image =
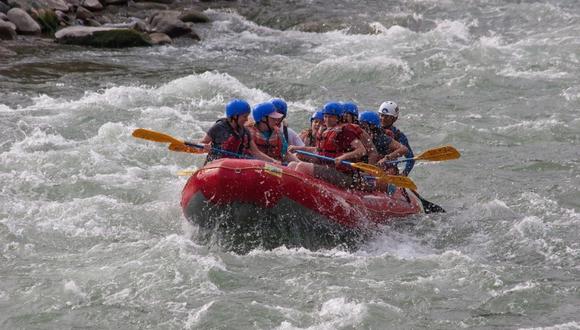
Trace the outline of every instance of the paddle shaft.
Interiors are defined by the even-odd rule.
[[[211,147],[211,150],[222,154],[233,156],[238,158],[242,158],[253,159],[253,157],[236,153],[224,150],[217,148]],[[204,149],[206,148],[202,145],[198,144],[189,142],[184,142],[184,144],[190,147],[198,148],[200,149]]]
[[[309,152],[301,150],[296,150],[296,153],[298,153],[316,158],[317,158],[333,162],[335,161],[335,159],[330,157],[324,156]],[[347,165],[351,165],[352,167],[352,163],[347,161],[342,160],[341,163]]]

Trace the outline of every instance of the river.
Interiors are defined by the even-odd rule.
[[[235,10],[206,10],[213,23],[196,28],[203,42],[178,41],[172,46],[110,50],[65,46],[32,48],[16,57],[0,59],[0,329],[144,329],[448,329],[465,328],[494,329],[580,329],[580,6],[576,0],[518,1],[476,0],[305,1],[271,1],[263,7],[254,2]],[[196,228],[185,221],[178,202],[186,178],[175,175],[178,170],[203,164],[203,156],[171,152],[157,144],[134,139],[130,133],[141,126],[189,139],[198,139],[223,112],[225,102],[238,96],[253,104],[278,96],[288,100],[290,125],[297,130],[304,128],[312,111],[331,100],[354,100],[362,109],[376,110],[383,100],[396,100],[402,112],[396,125],[407,134],[416,153],[438,145],[451,144],[463,153],[457,161],[417,164],[411,175],[425,198],[444,207],[448,213],[414,216],[402,224],[389,226],[354,251],[335,248],[313,251],[302,248],[256,249],[241,255],[195,241]],[[323,32],[304,32],[295,26],[305,22],[324,22],[339,28]]]

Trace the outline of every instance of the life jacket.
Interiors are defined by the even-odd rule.
[[[270,138],[266,138],[262,132],[257,128],[257,124],[253,124],[250,128],[252,135],[253,140],[256,145],[260,151],[273,158],[277,160],[283,161],[285,157],[282,152],[283,150],[283,138],[281,134],[279,129],[275,127],[271,132]]]
[[[338,157],[344,154],[353,150],[353,149],[350,145],[345,148],[338,145],[337,140],[338,136],[345,131],[350,131],[356,135],[356,133],[351,126],[345,125],[340,124],[333,128],[327,128],[321,135],[317,145],[317,153],[324,156],[334,158]],[[336,168],[342,172],[351,174],[356,172],[352,167],[344,165],[340,165]],[[355,159],[348,161],[354,162],[359,161]]]
[[[390,137],[394,139],[395,141],[399,142],[400,134],[400,130],[393,126],[391,126],[391,127],[383,129],[385,133],[386,134]]]
[[[242,127],[242,132],[235,131],[227,121],[226,119],[222,118],[215,122],[220,128],[220,134],[228,137],[221,144],[214,141],[212,141],[212,147],[218,149],[235,153],[242,155],[248,155],[250,147],[250,132],[244,127]],[[206,163],[220,158],[230,158],[231,156],[213,150],[208,153],[206,160]]]

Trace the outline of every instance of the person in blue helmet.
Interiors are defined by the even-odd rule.
[[[307,174],[326,181],[344,188],[356,188],[361,183],[360,174],[351,167],[341,164],[342,160],[356,162],[366,155],[366,150],[362,142],[358,139],[355,131],[350,126],[346,126],[340,123],[342,112],[342,105],[337,102],[329,102],[324,106],[322,111],[326,128],[322,133],[315,149],[318,154],[336,159],[334,164],[316,164],[304,162],[293,162],[289,164],[289,167],[299,172]]]
[[[363,129],[371,136],[373,143],[379,155],[379,159],[376,163],[376,165],[380,166],[387,174],[394,175],[398,174],[398,170],[395,164],[386,164],[387,162],[398,158],[407,154],[408,150],[406,147],[387,135],[382,128],[380,117],[376,112],[370,111],[367,111],[360,113],[358,120],[361,127]]]
[[[405,158],[413,158],[414,154],[407,138],[405,134],[393,125],[397,121],[399,114],[399,107],[395,102],[391,101],[386,101],[381,104],[378,110],[381,120],[381,125],[386,134],[393,138],[398,142],[404,145],[408,150],[407,155],[406,153]],[[409,175],[414,166],[415,162],[414,160],[409,160],[411,161],[407,161],[404,169],[401,174],[407,176]]]
[[[260,151],[272,158],[285,163],[289,161],[296,161],[298,160],[295,155],[288,153],[288,147],[280,129],[276,124],[282,117],[281,113],[277,112],[275,106],[270,102],[264,102],[254,106],[252,113],[254,123],[248,126],[252,136],[252,139]]]
[[[358,106],[353,102],[345,102],[343,103],[343,107],[344,113],[343,111],[342,121],[346,123],[357,124],[358,124],[358,119],[359,115],[358,110]]]
[[[368,133],[359,127],[358,116],[359,116],[358,107],[354,102],[342,102],[343,109],[343,113],[341,119],[344,124],[350,126],[356,132],[358,137],[365,147],[367,151],[368,160],[372,165],[379,160],[379,156],[373,143],[372,144],[372,139]]]
[[[281,163],[280,162],[268,156],[260,151],[252,139],[251,133],[244,125],[248,120],[249,115],[251,111],[250,105],[245,100],[235,99],[227,103],[225,111],[226,117],[218,120],[209,130],[203,139],[199,141],[205,148],[208,153],[205,163],[221,158],[231,158],[231,156],[216,150],[222,150],[238,154],[242,157],[251,155],[256,158],[271,162]]]
[[[306,147],[315,147],[317,142],[318,133],[320,129],[324,124],[324,116],[322,111],[317,111],[311,116],[310,123],[310,128],[304,130],[300,133],[300,137]]]
[[[288,113],[288,108],[287,104],[283,99],[279,98],[274,98],[269,101],[275,106],[277,111],[284,116],[277,122],[278,127],[282,130],[284,138],[290,146],[300,146],[298,147],[304,146],[304,142],[302,140],[299,136],[299,134],[295,132],[292,128],[288,127],[287,121],[285,119]]]

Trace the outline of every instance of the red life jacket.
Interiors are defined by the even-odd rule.
[[[215,148],[243,155],[249,154],[250,144],[250,132],[243,126],[242,129],[241,134],[233,129],[227,121],[226,119],[221,119],[216,122],[216,133],[223,142],[219,143],[215,140],[212,139],[212,146]],[[206,160],[206,163],[219,158],[227,158],[232,157],[213,150],[208,153]]]
[[[250,130],[252,134],[252,138],[258,149],[267,155],[277,160],[284,161],[284,155],[282,155],[283,145],[283,139],[279,129],[276,127],[274,127],[268,140],[260,130],[254,125],[250,126]]]

